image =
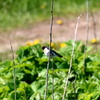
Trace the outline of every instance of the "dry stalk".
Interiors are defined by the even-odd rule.
[[[15,65],[14,58],[15,60],[14,53],[14,52],[11,40],[10,39],[10,44],[12,56],[13,66],[13,74],[14,86],[14,100],[16,100],[16,76],[15,69]]]
[[[93,27],[94,33],[93,31],[94,35],[94,37],[97,41],[96,28],[96,20],[94,15],[92,11],[91,14],[93,21]],[[98,48],[97,47],[97,42],[95,43],[96,53]]]
[[[86,37],[84,50],[84,60],[83,58],[84,62],[84,69],[83,67],[84,71],[84,75],[86,72],[86,52],[88,40],[89,28],[89,5],[88,0],[86,0],[86,11],[87,9],[86,18],[86,23],[87,21],[86,26]]]
[[[78,26],[79,20],[82,15],[82,13],[77,19],[77,21],[74,35],[74,41],[72,45],[73,45],[72,50],[70,62],[70,66],[68,72],[68,77],[67,75],[65,86],[63,95],[62,100],[66,99],[65,98],[66,93],[67,89],[68,81],[71,71],[73,59],[74,52],[75,48],[75,44],[77,35]]]
[[[50,27],[50,34],[49,32],[50,38],[50,42],[49,49],[51,49],[52,38],[52,34],[53,20],[53,12],[54,0],[51,0],[51,14]],[[45,100],[47,99],[48,89],[48,73],[50,64],[50,60],[51,58],[49,54],[49,56],[47,65],[46,78],[46,88],[45,92],[44,99]],[[52,75],[52,92],[54,92],[54,78]],[[52,96],[52,100],[54,100],[54,93],[52,93],[53,95]],[[52,70],[53,70],[53,66],[52,65]],[[53,73],[51,74],[53,75]],[[53,72],[54,72],[55,71],[53,71]]]
[[[53,62],[53,58],[52,60],[52,100],[54,100],[54,69]]]

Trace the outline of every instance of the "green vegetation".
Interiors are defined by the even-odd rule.
[[[9,30],[14,29],[12,28],[25,27],[30,27],[30,25],[40,21],[50,19],[50,12],[51,6],[51,2],[50,0],[46,1],[48,0],[0,0],[0,31]],[[55,17],[58,16],[63,16],[63,17],[72,15],[76,15],[76,14],[85,12],[86,6],[86,0],[53,0],[55,1],[54,4],[54,13]],[[100,0],[89,0],[89,8],[93,11],[99,11]]]
[[[40,100],[38,99],[43,100],[45,88],[46,74],[46,70],[48,58],[45,55],[44,57],[43,51],[40,49],[41,47],[40,43],[32,46],[24,46],[20,47],[18,51],[16,53],[18,58],[14,59],[15,65],[13,65],[13,62],[9,60],[0,63],[0,100],[14,100],[14,89],[13,74],[13,70],[15,66],[16,78],[17,100]],[[84,55],[84,46],[82,42],[78,41],[77,43],[76,41],[74,57],[73,58],[72,69],[69,81],[68,80],[68,85],[66,95],[66,99],[73,100],[76,98],[78,99],[76,100],[99,100],[100,98],[100,56],[98,53],[94,54],[90,54],[88,53],[92,51],[92,48],[91,47],[87,47],[87,52],[85,63],[85,69],[84,66],[84,61],[83,63]],[[59,58],[57,57],[53,59],[54,73],[54,89],[55,99],[53,100],[61,100],[63,93],[66,79],[70,63],[72,48],[73,41],[69,41],[64,43],[68,46],[60,48],[58,52],[64,56],[63,58]],[[50,62],[48,86],[49,88],[47,98],[47,100],[51,100],[52,96],[52,61]]]

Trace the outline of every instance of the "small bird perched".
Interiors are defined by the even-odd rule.
[[[53,50],[49,49],[49,47],[45,46],[43,46],[42,49],[43,50],[45,55],[48,57],[50,56],[51,57],[56,57],[54,56],[62,57],[64,57]]]

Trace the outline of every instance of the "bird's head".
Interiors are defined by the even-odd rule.
[[[42,46],[42,50],[46,49],[44,48],[50,49],[46,46]]]

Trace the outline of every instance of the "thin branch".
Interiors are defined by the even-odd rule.
[[[93,20],[93,24],[94,32],[93,31],[94,35],[94,38],[97,40],[96,29],[96,20],[92,11],[91,14]],[[96,46],[96,52],[98,48],[97,47],[97,42],[96,43],[95,48]]]
[[[74,39],[72,51],[71,56],[70,62],[70,66],[68,72],[68,76],[67,77],[65,86],[63,95],[62,100],[66,99],[65,98],[66,93],[67,89],[68,81],[71,71],[72,66],[73,58],[75,47],[75,45],[77,33],[79,20],[82,15],[82,14],[78,17],[76,26],[74,35]]]
[[[14,52],[11,40],[10,41],[10,45],[12,54],[13,66],[14,67],[13,70],[13,74],[14,86],[14,100],[16,100],[16,78],[15,67],[14,68],[15,64],[14,59],[15,59],[14,54]]]
[[[87,21],[86,26],[86,37],[84,50],[84,60],[83,58],[84,62],[84,75],[86,72],[86,52],[88,40],[89,28],[89,11],[88,6],[89,8],[88,0],[86,0],[86,11],[87,9],[86,18],[86,23]]]
[[[51,3],[51,18],[50,31],[50,47],[51,49],[52,37],[52,33],[53,21],[53,10],[54,4],[54,0],[52,0]],[[52,100],[54,100],[54,73],[53,62],[53,58],[52,60]]]
[[[51,0],[51,20],[50,20],[50,34],[49,35],[50,35],[50,45],[49,45],[49,51],[51,49],[51,43],[52,43],[52,27],[53,27],[53,6],[54,6],[54,0]],[[47,99],[47,94],[48,94],[48,71],[49,71],[49,66],[50,66],[50,59],[51,59],[50,54],[49,54],[48,63],[47,63],[47,71],[46,71],[46,90],[45,90],[44,100],[46,100]],[[54,94],[54,93],[51,93]],[[53,96],[55,96],[53,95]],[[53,98],[54,98],[54,97]]]
[[[53,58],[52,60],[52,100],[54,100],[54,71],[53,62]]]
[[[50,28],[50,44],[49,48],[51,48],[52,38],[52,33],[53,21],[53,12],[54,0],[52,0],[51,3],[51,15]]]
[[[48,88],[48,74],[50,62],[50,58],[49,56],[48,60],[46,73],[46,88],[44,98],[44,100],[47,100]]]

